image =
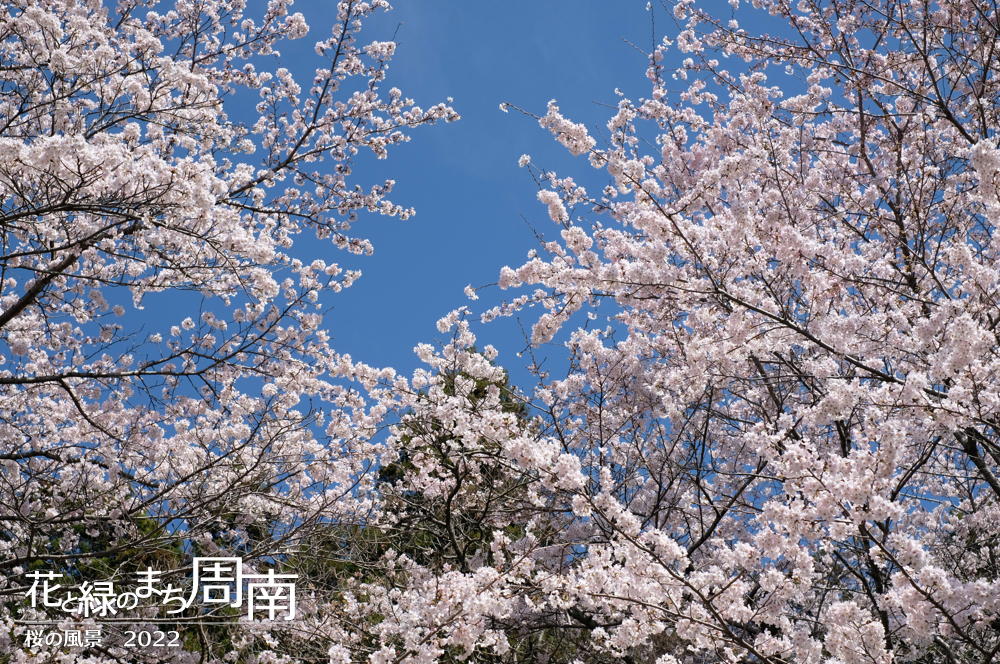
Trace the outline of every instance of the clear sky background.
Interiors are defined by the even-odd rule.
[[[503,265],[519,266],[537,242],[527,222],[553,240],[559,231],[536,196],[538,189],[528,172],[516,165],[521,154],[530,154],[534,164],[585,183],[594,194],[608,181],[605,174],[592,170],[585,157],[574,158],[529,116],[499,111],[500,102],[508,102],[541,116],[549,100],[556,99],[565,117],[586,123],[593,136],[604,127],[618,101],[616,87],[634,101],[650,95],[646,57],[623,39],[648,52],[652,48],[653,28],[645,0],[395,0],[393,11],[366,22],[362,41],[390,40],[398,25],[398,47],[382,92],[394,86],[426,108],[449,97],[462,118],[458,123],[415,129],[411,142],[391,150],[387,160],[359,159],[354,181],[365,188],[388,177],[397,180],[392,202],[416,208],[417,214],[408,221],[374,215],[363,216],[353,230],[374,243],[375,255],[357,258],[331,248],[328,260],[363,271],[363,276],[350,290],[327,296],[335,308],[323,321],[333,334],[335,348],[371,365],[392,366],[407,374],[419,364],[413,346],[440,338],[434,322],[453,309],[466,304],[477,313],[512,295],[495,287],[481,292],[479,301],[469,302],[462,289],[495,282]],[[299,0],[291,10],[304,12],[312,30],[306,39],[282,46],[281,65],[291,69],[305,89],[317,64],[312,45],[327,34],[335,12],[333,1]],[[509,369],[516,381],[526,379],[518,369],[525,362],[514,354],[526,346],[516,320],[477,325],[480,346],[490,342],[502,352],[497,361]],[[661,7],[655,8],[657,38],[676,36],[677,29]],[[522,314],[526,330],[541,311],[530,310]],[[554,359],[566,353],[542,350]]]

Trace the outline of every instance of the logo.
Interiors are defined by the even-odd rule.
[[[135,573],[134,578],[121,581],[79,582],[64,574],[51,571],[31,571],[24,575],[31,584],[25,594],[25,599],[32,609],[64,613],[71,619],[118,623],[157,622],[196,624],[205,621],[179,615],[194,607],[203,607],[203,618],[215,617],[212,610],[226,607],[239,610],[241,615],[252,621],[257,619],[292,621],[296,615],[295,574],[277,574],[272,568],[261,574],[244,564],[241,557],[195,557],[191,568],[190,585],[175,585],[173,579],[180,584],[186,570],[176,570],[166,573],[151,568]],[[38,629],[27,629],[26,646],[81,646],[100,645],[102,636],[99,624],[96,629],[79,630],[67,629],[46,633]],[[178,616],[154,619],[130,617],[130,610],[160,605],[166,614]],[[17,620],[20,624],[36,626],[61,624],[65,620]],[[139,633],[138,645],[144,645],[142,635],[149,639],[149,633]],[[179,645],[168,639],[163,645]]]

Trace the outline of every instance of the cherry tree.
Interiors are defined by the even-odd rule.
[[[18,662],[81,658],[413,664],[443,661],[872,663],[904,661],[990,664],[1000,656],[1000,356],[1000,288],[997,10],[979,0],[892,2],[756,0],[720,20],[685,0],[666,6],[677,27],[649,53],[649,95],[635,102],[624,97],[600,136],[566,117],[554,101],[537,120],[560,143],[611,179],[602,191],[521,160],[542,185],[537,197],[560,232],[519,266],[500,270],[499,287],[519,292],[482,315],[486,319],[539,309],[531,343],[569,349],[569,370],[557,379],[535,364],[538,383],[526,398],[511,387],[491,345],[478,349],[466,311],[442,318],[443,345],[417,347],[426,368],[407,379],[336,354],[321,326],[320,294],[350,285],[357,275],[288,253],[297,232],[308,231],[355,252],[370,248],[349,232],[357,210],[410,214],[386,200],[392,182],[366,191],[347,185],[353,153],[367,147],[380,156],[413,125],[457,117],[445,104],[424,112],[396,92],[377,94],[393,44],[355,45],[360,20],[385,4],[341,2],[334,36],[316,46],[324,65],[306,95],[286,71],[257,72],[279,39],[303,34],[304,21],[274,1],[258,27],[238,5],[210,1],[139,15],[140,5],[25,3],[4,9],[3,130],[2,419],[3,597],[19,598],[25,571],[45,566],[76,570],[78,580],[216,552],[303,573],[303,603],[295,622],[204,630],[177,651],[22,647],[11,602],[5,605],[6,648]],[[229,121],[221,104],[249,91],[260,94],[256,125]],[[192,314],[164,323],[143,312],[168,292],[193,304]],[[763,37],[739,27],[757,19],[779,27]],[[255,167],[244,154],[265,152]]]
[[[256,637],[231,634],[221,641],[203,631],[192,649],[129,650],[113,632],[101,647],[24,646],[25,627],[13,619],[62,620],[67,615],[43,606],[24,612],[29,570],[63,572],[62,587],[107,580],[149,567],[174,568],[173,584],[183,587],[194,555],[240,555],[251,570],[276,565],[323,523],[363,523],[377,512],[372,486],[381,449],[370,440],[383,413],[344,381],[373,384],[379,373],[335,352],[322,325],[326,294],[350,286],[358,275],[329,261],[330,250],[312,260],[290,250],[300,232],[354,253],[371,253],[371,245],[350,231],[362,211],[406,218],[414,212],[389,200],[392,179],[364,189],[351,181],[354,155],[368,150],[381,159],[416,126],[459,118],[446,103],[422,109],[396,89],[380,90],[395,43],[359,41],[362,20],[390,6],[383,0],[338,2],[332,27],[316,44],[316,76],[303,84],[273,59],[282,41],[306,36],[308,25],[284,0],[249,10],[241,0],[103,3],[92,0],[25,0],[0,7],[0,407],[0,570],[4,658],[42,662],[54,657],[117,658],[209,658],[253,650]],[[246,125],[230,114],[257,105]],[[141,607],[118,618],[149,618]]]
[[[436,627],[410,639],[401,625],[421,614],[434,570],[408,559],[409,587],[386,607],[379,661],[430,661],[441,656],[522,659],[528,652],[563,661],[689,662],[990,663],[1000,657],[1000,418],[1000,307],[1000,184],[998,52],[1000,18],[994,5],[977,1],[891,2],[757,0],[721,21],[683,0],[668,7],[678,29],[649,53],[651,94],[635,103],[623,97],[601,138],[564,116],[554,102],[538,120],[561,144],[612,178],[600,194],[521,159],[543,185],[537,196],[560,231],[520,266],[501,270],[499,287],[527,290],[484,314],[487,319],[541,307],[531,338],[536,346],[567,338],[571,366],[565,378],[550,378],[537,365],[536,418],[526,427],[487,430],[489,419],[457,405],[441,416],[492,441],[531,481],[516,516],[490,536],[493,559],[464,574],[459,567],[437,574]],[[780,26],[760,37],[740,27],[740,19]],[[444,466],[420,476],[448,477]],[[676,50],[679,68],[666,69]]]

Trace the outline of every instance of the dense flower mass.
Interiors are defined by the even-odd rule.
[[[500,287],[533,286],[538,290],[488,312],[488,318],[535,304],[547,309],[533,328],[537,344],[550,340],[582,309],[613,313],[607,330],[579,329],[569,335],[573,365],[566,378],[539,382],[537,436],[557,444],[553,453],[515,459],[533,473],[559,523],[529,581],[532,619],[561,614],[564,627],[591,630],[585,650],[637,661],[992,662],[1000,655],[1000,512],[1000,418],[998,188],[996,45],[999,18],[993,6],[971,3],[759,2],[753,6],[789,23],[782,37],[757,37],[679,1],[672,9],[681,32],[650,55],[651,98],[621,102],[601,149],[552,105],[541,121],[573,154],[583,154],[614,179],[598,200],[542,171],[551,187],[538,194],[553,220],[563,223],[562,238],[518,268],[504,268]],[[674,46],[689,56],[671,77],[662,55]],[[579,217],[583,205],[609,219],[602,224]]]
[[[148,567],[191,571],[191,556],[234,555],[260,570],[303,545],[303,539],[325,523],[366,523],[378,510],[370,471],[382,452],[369,440],[380,417],[341,379],[376,381],[377,373],[334,352],[322,324],[323,293],[349,287],[358,274],[290,251],[296,237],[305,232],[352,252],[370,252],[368,241],[350,232],[359,210],[406,217],[411,211],[390,201],[391,180],[365,190],[351,181],[353,156],[368,149],[381,159],[417,125],[458,119],[446,103],[422,109],[396,89],[379,90],[395,44],[358,42],[362,20],[388,3],[348,0],[335,4],[331,29],[316,46],[317,69],[311,81],[297,81],[287,69],[266,70],[282,40],[304,37],[309,26],[281,0],[248,10],[242,0],[102,3],[98,0],[25,0],[0,6],[0,223],[3,235],[0,284],[0,565],[4,661],[47,662],[55,658],[217,658],[244,648],[244,658],[275,650],[242,631],[207,634],[199,646],[127,649],[118,624],[99,647],[27,644],[25,621],[72,618],[40,600],[33,609],[22,601],[38,570],[61,574],[61,592],[112,579],[119,582]],[[226,116],[228,101],[256,99],[256,112],[248,127]],[[141,622],[158,614],[140,606],[113,616]],[[307,604],[298,615],[315,616]]]
[[[425,367],[408,379],[335,353],[322,326],[322,294],[349,286],[357,275],[289,252],[296,235],[307,231],[354,252],[371,248],[348,232],[358,210],[410,214],[386,199],[393,182],[365,191],[347,184],[355,152],[369,148],[380,158],[415,125],[458,118],[446,104],[422,111],[394,88],[384,100],[378,90],[393,43],[355,44],[362,18],[386,4],[342,1],[333,35],[315,48],[324,63],[306,94],[287,71],[259,72],[253,63],[307,27],[276,0],[257,24],[239,4],[208,0],[140,14],[140,4],[25,3],[3,9],[0,167],[4,243],[0,293],[0,575],[0,651],[15,662],[303,662],[413,664],[440,662],[879,664],[902,662],[990,664],[1000,659],[1000,116],[1000,15],[979,0],[897,3],[758,0],[738,11],[788,24],[778,35],[758,37],[680,0],[671,9],[679,31],[649,54],[650,96],[635,102],[621,97],[601,144],[551,102],[538,124],[610,180],[600,196],[520,158],[542,186],[536,197],[560,232],[519,266],[500,269],[499,289],[527,290],[481,314],[486,319],[540,308],[531,336],[536,346],[565,338],[570,360],[564,377],[533,366],[539,382],[528,395],[511,386],[492,346],[477,346],[468,309],[454,311],[438,323],[447,343],[415,349]],[[149,592],[116,613],[104,645],[26,642],[26,620],[67,620],[54,605],[21,601],[39,570],[55,570],[75,589],[161,566],[178,593],[191,593],[200,558],[241,558],[248,578],[270,568],[299,577],[299,606],[271,623],[240,619],[229,605],[158,605]],[[121,625],[166,625],[187,635],[174,649],[127,645]],[[168,292],[193,304],[179,320],[144,327],[143,309]],[[251,128],[228,121],[222,103],[248,89],[260,94],[259,119]],[[681,51],[679,70],[664,68],[669,48]]]

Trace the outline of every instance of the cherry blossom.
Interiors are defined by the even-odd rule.
[[[200,642],[200,656],[182,648],[126,650],[112,633],[101,649],[24,646],[25,626],[10,619],[64,620],[57,611],[27,609],[19,602],[30,584],[24,572],[44,568],[74,574],[77,583],[119,579],[147,565],[171,564],[182,573],[197,553],[241,556],[251,566],[298,549],[325,523],[365,523],[378,513],[373,474],[385,447],[373,440],[386,409],[361,394],[383,374],[334,351],[322,322],[329,292],[349,287],[359,275],[322,259],[304,261],[290,249],[301,234],[313,235],[334,250],[370,253],[371,244],[351,232],[361,210],[405,218],[413,212],[389,199],[393,180],[363,188],[351,180],[354,156],[366,149],[383,159],[415,126],[459,119],[447,103],[422,109],[396,89],[381,90],[394,43],[360,41],[362,21],[388,3],[345,0],[332,6],[333,25],[316,46],[315,77],[301,82],[272,59],[284,40],[306,37],[309,27],[287,0],[275,0],[251,10],[240,0],[99,3],[88,0],[25,0],[0,8],[0,200],[4,242],[0,275],[0,479],[0,580],[4,595],[4,656],[25,663],[53,659],[219,661],[230,653],[277,658],[274,639],[248,628]],[[256,97],[255,119],[246,127],[227,114]],[[301,609],[307,620],[318,611],[315,600]],[[140,622],[150,615],[141,607],[130,615]]]
[[[441,661],[876,664],[907,661],[990,664],[1000,655],[1000,400],[998,219],[1000,204],[996,9],[969,0],[907,3],[736,1],[723,21],[686,0],[668,6],[675,28],[648,55],[649,93],[633,101],[620,92],[599,140],[552,101],[535,121],[581,162],[575,178],[543,170],[528,154],[517,162],[535,178],[540,215],[555,224],[521,265],[498,267],[499,301],[480,317],[534,316],[526,355],[538,384],[512,387],[495,347],[478,342],[467,308],[439,320],[440,343],[416,346],[423,367],[407,377],[335,352],[321,318],[327,292],[351,286],[358,273],[290,251],[302,231],[360,254],[372,246],[350,232],[359,210],[407,217],[411,211],[387,200],[393,181],[366,190],[346,183],[359,149],[384,157],[412,126],[458,117],[445,103],[423,111],[395,89],[379,96],[392,43],[356,44],[362,18],[386,4],[341,2],[333,35],[315,47],[322,64],[307,93],[287,70],[257,70],[283,38],[302,36],[306,24],[279,1],[251,19],[240,4],[211,1],[140,13],[138,5],[23,3],[3,14],[6,93],[0,155],[6,245],[0,286],[3,554],[4,594],[20,593],[27,566],[43,564],[103,573],[161,556],[187,566],[195,552],[223,552],[297,571],[304,580],[302,610],[286,625],[241,623],[202,637],[198,646],[169,653],[22,648],[11,608],[1,615],[16,660],[322,661],[421,664]],[[199,306],[145,328],[142,312],[166,290]],[[232,124],[222,110],[227,99],[250,89],[260,98],[253,127]],[[748,32],[756,16],[788,25],[775,37]],[[565,375],[546,368],[544,352],[567,352]],[[468,286],[468,298],[485,301],[490,290]]]
[[[533,573],[515,585],[525,602],[519,628],[574,635],[560,658],[610,657],[634,661],[991,662],[1000,654],[1000,578],[994,561],[998,537],[998,350],[997,172],[994,8],[974,3],[793,3],[757,1],[741,22],[718,21],[689,1],[672,5],[678,31],[649,54],[650,95],[635,102],[622,98],[601,147],[552,103],[539,121],[569,150],[612,178],[600,197],[587,196],[573,181],[542,172],[539,200],[559,227],[559,240],[545,242],[523,265],[502,268],[499,288],[528,290],[484,313],[484,320],[540,307],[530,338],[537,346],[565,338],[572,362],[565,378],[552,378],[539,366],[533,405],[538,414],[523,435],[503,443],[512,460],[537,479],[532,502],[549,510],[548,539],[535,549]],[[760,11],[789,24],[782,36],[755,36],[744,29]],[[611,315],[607,328],[573,327],[585,312],[587,321]],[[676,47],[682,54],[672,78],[663,55]]]

